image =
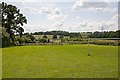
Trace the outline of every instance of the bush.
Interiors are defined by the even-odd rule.
[[[2,47],[7,47],[11,46],[12,42],[10,38],[10,35],[7,33],[5,28],[2,28]]]
[[[44,38],[40,39],[39,38],[39,42],[43,43],[47,43],[47,40]]]
[[[17,40],[21,46],[23,43],[25,43],[25,39],[22,37],[18,37]]]
[[[65,42],[65,39],[61,39],[61,42]]]
[[[53,39],[57,39],[57,35],[53,35]]]
[[[2,47],[7,47],[11,46],[12,42],[9,37],[10,36],[3,36],[2,39]]]
[[[44,35],[43,38],[48,38],[47,35]]]
[[[30,40],[34,42],[35,38],[36,39],[33,35],[29,34],[25,36],[27,37],[26,38],[32,39]]]

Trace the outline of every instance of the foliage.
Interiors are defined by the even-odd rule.
[[[107,32],[109,31],[104,32],[100,32],[96,31],[97,32],[91,33],[92,34],[88,35],[88,38],[120,38],[120,30],[116,30],[118,31],[111,31]]]
[[[47,39],[43,38],[38,40],[40,41],[38,42],[43,43],[47,43]]]
[[[81,34],[79,33],[70,33],[69,36],[70,34],[70,38],[82,38]]]
[[[44,35],[43,38],[48,38],[47,35]]]
[[[30,41],[35,41],[35,39],[36,39],[33,35],[29,34],[25,36],[30,39],[32,40]]]
[[[31,34],[34,35],[56,35],[69,36],[72,38],[80,37],[81,38],[82,37],[80,33],[74,33],[76,32],[72,33],[65,31],[47,31],[45,32],[35,32]],[[26,34],[26,33],[25,32],[25,34]]]
[[[17,45],[17,42],[15,37],[15,33],[19,33],[20,37],[22,37],[22,32],[23,34],[24,30],[21,26],[23,26],[24,23],[27,23],[27,20],[25,16],[24,17],[22,13],[20,13],[20,9],[17,9],[17,7],[10,4],[9,4],[2,2],[2,9],[1,7],[0,11],[2,15],[2,28],[4,28],[4,32],[3,30],[2,34],[3,32],[2,36],[3,44],[2,45],[3,47],[7,47],[13,45]],[[18,40],[21,44],[21,39],[19,39]]]
[[[53,35],[53,39],[57,39],[57,35]]]
[[[2,28],[2,47],[9,47],[10,46],[12,42],[11,41],[8,33],[7,33],[5,28]]]
[[[61,39],[65,37],[62,35],[59,36],[60,40]]]
[[[36,32],[32,34],[35,35],[45,35],[43,34],[48,35],[55,35],[53,34],[60,35],[69,36],[69,32],[65,31],[47,31],[45,32]]]
[[[17,40],[21,46],[23,43],[25,43],[25,39],[22,37],[18,37]]]

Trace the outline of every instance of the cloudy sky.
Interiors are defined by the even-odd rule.
[[[94,1],[86,0],[71,0],[67,1],[61,0],[43,0],[24,0],[22,1],[16,0],[16,2],[11,0],[4,0],[4,1],[14,5],[17,6],[26,17],[28,21],[28,23],[27,24],[23,26],[25,30],[25,32],[45,31],[58,30],[62,30],[72,32],[78,32],[95,31],[101,31],[102,26],[104,30],[117,30],[118,28],[118,22],[117,24],[118,18],[118,0],[114,0],[114,2],[111,1],[113,0],[92,0]]]

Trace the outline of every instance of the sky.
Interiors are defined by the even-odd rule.
[[[67,0],[69,1],[61,0],[21,0],[23,1],[18,0],[14,1],[10,0],[4,0],[5,3],[6,1],[9,5],[10,4],[17,6],[21,11],[26,17],[28,21],[26,22],[29,22],[22,27],[25,29],[25,32],[34,32],[45,31],[60,30],[72,32],[88,32],[101,31],[103,26],[103,30],[105,31],[118,30],[118,0],[114,0],[114,3],[113,0]]]

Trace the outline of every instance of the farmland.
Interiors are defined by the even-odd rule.
[[[41,38],[45,35],[32,35],[37,39]],[[51,39],[53,38],[53,35],[47,35],[48,38]],[[69,36],[64,36],[64,38],[69,38]],[[58,34],[58,39],[60,37]]]
[[[106,78],[118,78],[118,48],[120,45],[120,29],[118,29],[118,21],[117,17],[120,17],[116,13],[118,9],[119,4],[117,2],[103,1],[99,3],[99,1],[95,2],[95,4],[91,2],[86,4],[83,0],[77,0],[79,1],[74,0],[69,2],[59,1],[57,2],[53,0],[52,2],[48,1],[40,1],[36,0],[31,2],[23,0],[24,1],[10,2],[8,0],[1,2],[0,7],[1,5],[0,13],[1,17],[0,24],[0,50],[2,51],[0,57],[1,57],[0,62],[2,67],[0,70],[2,78],[40,78]],[[89,0],[86,1],[89,2]]]
[[[90,47],[87,45],[54,45],[50,46],[46,45],[47,46],[20,46],[5,48],[2,49],[2,65],[3,69],[2,77],[5,78],[114,78],[118,77],[118,47],[116,46],[104,46],[94,45],[90,45]],[[88,56],[88,48],[90,48],[91,56]]]

